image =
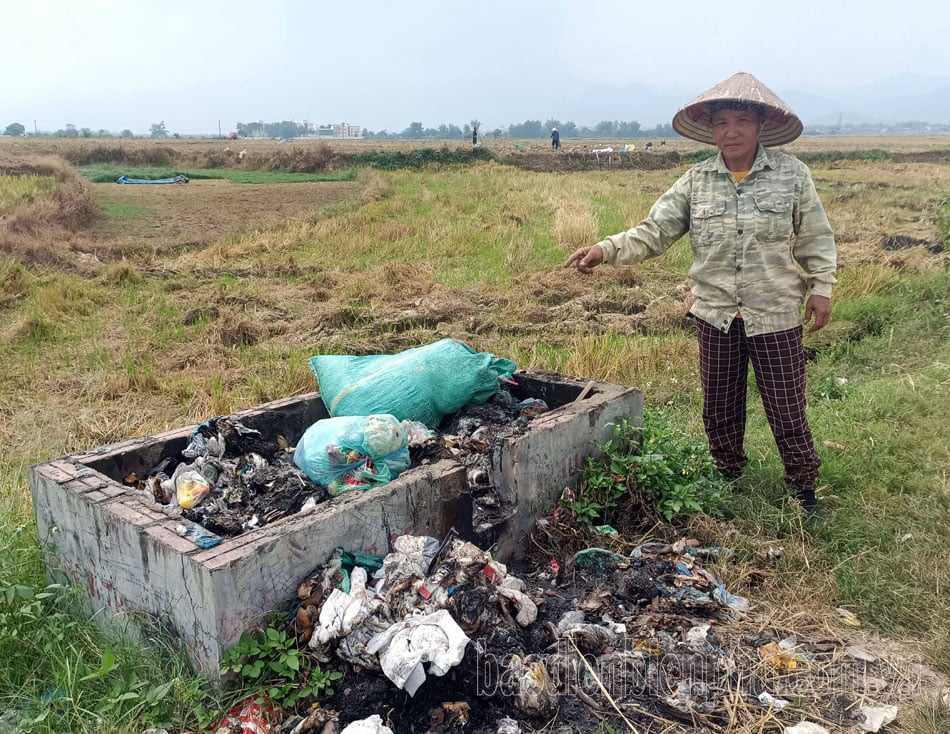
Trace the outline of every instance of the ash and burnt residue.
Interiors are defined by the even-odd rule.
[[[627,721],[644,734],[690,734],[738,729],[769,730],[799,721],[807,707],[837,731],[851,728],[859,719],[858,707],[870,681],[885,670],[848,654],[844,642],[830,640],[811,641],[753,621],[746,600],[729,594],[704,562],[726,549],[705,549],[687,541],[637,546],[629,556],[593,547],[542,568],[507,568],[464,541],[443,542],[438,555],[415,566],[428,570],[415,575],[389,559],[418,539],[403,535],[368,583],[345,594],[336,587],[338,565],[318,570],[288,629],[317,652],[323,665],[340,669],[345,674],[323,707],[339,713],[340,726],[377,714],[396,732],[481,734],[549,730],[566,734],[595,731],[600,721],[617,731],[628,730]],[[379,640],[408,619],[428,616],[445,610],[468,639],[459,662],[442,675],[430,671],[411,696],[403,683],[405,666],[387,669]],[[332,593],[354,624],[334,626],[335,615],[322,608]],[[398,649],[398,653],[416,654],[421,667],[431,658],[423,643]]]
[[[541,399],[529,398],[519,401],[506,389],[500,389],[489,401],[482,405],[469,407],[445,419],[433,440],[439,448],[435,458],[452,458],[467,467],[467,481],[472,501],[472,530],[477,537],[486,537],[494,529],[512,517],[516,509],[512,504],[504,501],[491,481],[490,466],[490,451],[506,438],[526,432],[532,419],[548,411],[549,405]],[[428,459],[420,457],[422,463]],[[412,463],[416,466],[416,455]]]
[[[211,418],[196,429],[179,462],[168,457],[150,471],[144,481],[130,474],[124,482],[150,494],[160,504],[178,508],[182,517],[221,537],[232,537],[332,499],[326,488],[312,480],[293,463],[293,448],[282,435],[266,436],[229,417]],[[500,500],[488,474],[490,448],[506,437],[526,431],[531,418],[547,410],[545,402],[530,398],[519,402],[503,387],[485,404],[469,407],[445,418],[438,432],[409,431],[413,438],[409,447],[413,467],[448,458],[466,465],[473,503],[473,526],[476,533],[485,533],[514,514],[512,508]]]
[[[282,436],[267,437],[235,420],[224,417],[211,419],[197,427],[179,462],[168,457],[151,470],[144,482],[131,475],[124,480],[126,484],[150,493],[157,503],[178,508],[182,517],[199,525],[219,536],[232,536],[298,512],[308,501],[314,503],[325,501],[328,496],[325,489],[311,480],[293,464],[293,452]]]

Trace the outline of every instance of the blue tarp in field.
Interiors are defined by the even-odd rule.
[[[180,174],[170,178],[160,179],[154,180],[130,178],[124,174],[115,182],[119,184],[177,184],[188,183],[189,181],[187,176]]]

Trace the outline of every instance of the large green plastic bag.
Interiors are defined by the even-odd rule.
[[[482,404],[498,391],[500,378],[511,379],[517,365],[509,359],[495,358],[493,354],[476,352],[463,342],[452,339],[444,339],[431,344],[410,349],[395,355],[350,356],[346,355],[319,355],[310,358],[309,363],[318,381],[322,399],[331,416],[367,415],[373,413],[388,413],[400,420],[420,421],[435,430],[443,418],[468,405]]]
[[[367,416],[338,417],[320,420],[310,426],[298,442],[294,454],[294,462],[312,480],[324,486],[335,496],[351,490],[364,490],[391,480],[411,465],[406,428],[391,415],[376,414]]]

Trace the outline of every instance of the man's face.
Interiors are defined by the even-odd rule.
[[[712,116],[712,126],[714,142],[721,152],[727,163],[731,161],[748,161],[750,166],[754,159],[758,143],[758,137],[761,126],[761,116],[753,110],[719,110]]]

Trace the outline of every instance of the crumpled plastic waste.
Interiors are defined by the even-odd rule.
[[[190,442],[181,453],[186,459],[209,458],[218,459],[228,456],[233,458],[251,452],[263,454],[268,460],[280,450],[277,442],[266,441],[259,431],[229,417],[213,417],[198,425],[194,430]]]
[[[207,457],[220,458],[224,455],[225,449],[225,441],[223,436],[219,433],[210,437],[198,431],[202,427],[199,426],[186,448],[182,450],[182,454],[185,458],[193,460],[200,457]]]
[[[332,710],[323,708],[318,706],[310,711],[306,716],[292,715],[284,720],[280,731],[284,734],[337,734],[339,728],[338,724],[339,714]]]
[[[727,591],[724,584],[719,584],[713,588],[712,597],[716,601],[721,605],[740,612],[748,612],[751,608],[747,599],[743,597],[734,595]]]
[[[545,717],[550,715],[557,705],[558,699],[556,688],[551,680],[544,662],[539,657],[530,655],[524,658],[518,655],[513,655],[509,663],[508,670],[515,686],[515,694],[518,707],[527,715],[531,717]]]
[[[629,559],[625,556],[602,548],[592,547],[576,552],[573,557],[573,564],[580,566],[592,566],[602,569],[614,567],[626,567],[629,563]]]
[[[429,428],[424,423],[417,421],[404,420],[400,422],[405,429],[408,440],[410,446],[422,445],[429,441],[435,434],[435,431]]]
[[[752,609],[746,598],[730,593],[714,574],[701,566],[699,559],[711,556],[727,557],[732,553],[731,549],[720,547],[700,547],[696,540],[682,539],[672,544],[656,542],[642,544],[633,548],[626,561],[640,567],[647,563],[664,562],[672,566],[672,573],[662,573],[656,577],[655,589],[660,595],[671,598],[685,605],[708,609],[723,608],[733,617]],[[623,568],[615,554],[608,555],[608,551],[597,549],[601,552],[592,558],[600,560],[601,567],[612,562]],[[576,560],[581,554],[595,549],[589,549],[574,556]]]
[[[214,731],[227,727],[228,730],[237,734],[270,734],[274,731],[268,716],[270,708],[260,702],[260,696],[256,695],[245,699],[231,709],[229,713],[219,722]]]
[[[795,654],[788,645],[783,647],[780,643],[772,641],[758,648],[764,660],[768,661],[774,668],[781,670],[796,670],[798,666],[798,660]]]
[[[317,421],[306,430],[295,448],[294,463],[312,480],[324,486],[334,496],[349,491],[368,488],[388,482],[410,467],[409,440],[405,427],[391,414],[374,414],[367,416],[336,417]]]
[[[532,418],[549,411],[550,409],[548,405],[544,400],[536,398],[528,398],[516,404],[519,417],[527,417]]]
[[[515,621],[522,627],[528,627],[536,621],[538,614],[538,608],[536,603],[525,591],[525,585],[522,580],[508,574],[506,565],[492,559],[482,551],[478,551],[484,556],[488,556],[489,560],[481,569],[481,574],[495,586],[496,596],[506,599],[514,604],[517,611]],[[474,548],[470,543],[464,545]],[[477,563],[478,557],[472,559]],[[469,566],[470,571],[473,566]]]
[[[367,588],[369,571],[377,571],[381,566],[383,557],[350,553],[337,548],[322,574],[313,575],[298,585],[296,605],[292,607],[289,618],[295,636],[300,643],[307,643],[314,651],[314,656],[321,662],[330,662],[334,648],[338,657],[362,668],[379,670],[378,659],[366,651],[366,645],[373,636],[389,626],[391,620],[373,588]],[[358,596],[366,595],[366,606],[372,613],[358,619],[363,608],[362,600],[350,596],[351,591]],[[336,595],[321,622],[320,615],[335,590],[345,595]],[[347,620],[349,632],[344,635],[344,624]],[[359,567],[354,586],[352,574]],[[322,643],[320,637],[328,637],[327,641]],[[351,603],[356,604],[352,609],[348,608]]]
[[[536,621],[538,613],[538,609],[535,603],[523,590],[504,585],[500,585],[497,589],[497,595],[512,601],[517,609],[516,622],[522,627],[526,627],[532,624]]]
[[[315,627],[309,645],[312,649],[318,649],[331,641],[348,635],[381,604],[372,591],[367,589],[367,570],[356,566],[350,574],[350,593],[335,588],[323,604],[319,616],[319,625]]]
[[[496,731],[496,734],[521,734],[521,728],[518,721],[509,717],[503,717],[498,723]]]
[[[222,541],[221,537],[198,525],[193,524],[189,525],[179,524],[176,528],[176,532],[179,536],[190,538],[199,548],[206,549],[214,547]]]
[[[596,654],[603,652],[607,647],[616,646],[622,643],[625,630],[618,627],[600,625],[585,622],[585,613],[580,610],[573,610],[563,614],[555,627],[555,632],[559,638],[570,639],[581,652]]]
[[[393,734],[393,731],[388,727],[384,725],[382,719],[377,713],[364,719],[351,722],[339,734]]]
[[[708,635],[711,625],[707,623],[693,626],[686,632],[685,639],[688,646],[695,649],[709,651],[715,648],[708,642]]]
[[[183,508],[190,509],[194,507],[207,497],[211,488],[210,484],[198,471],[189,470],[178,474],[175,480],[175,489],[178,505]]]
[[[703,700],[708,698],[708,686],[701,681],[681,681],[676,686],[672,693],[663,697],[662,701],[673,710],[685,715],[691,715],[695,713],[711,713],[710,702]]]
[[[646,558],[651,558],[663,554],[672,553],[673,549],[671,544],[656,542],[637,545],[633,548],[629,555],[631,559],[638,560],[642,560]]]
[[[427,576],[433,561],[440,548],[440,543],[435,537],[403,535],[396,538],[393,542],[393,551],[384,557],[379,574],[383,578],[395,580],[414,575],[419,578]]]
[[[458,567],[458,578],[462,581],[466,581],[472,578],[491,562],[491,555],[470,542],[456,539],[447,551],[446,560],[452,563]],[[502,575],[506,575],[506,570],[502,564],[496,564],[496,570],[501,571]]]
[[[873,733],[879,731],[897,718],[898,710],[898,706],[894,705],[871,705],[865,704],[860,707],[859,711],[864,716],[863,720],[859,725],[863,731]]]
[[[424,663],[429,663],[429,675],[442,676],[462,660],[469,639],[445,608],[430,614],[409,616],[373,638],[367,648],[370,653],[377,653],[383,673],[399,688],[405,689],[412,697],[427,677]]]
[[[369,644],[375,636],[386,631],[393,622],[389,617],[375,614],[368,617],[349,634],[335,642],[335,653],[338,658],[354,666],[358,669],[381,671],[380,661],[377,655],[369,651]]]
[[[348,594],[350,590],[350,575],[354,568],[360,567],[366,570],[367,574],[375,573],[383,567],[384,556],[350,552],[337,547],[329,560],[324,573],[324,588],[332,588],[337,585]]]

